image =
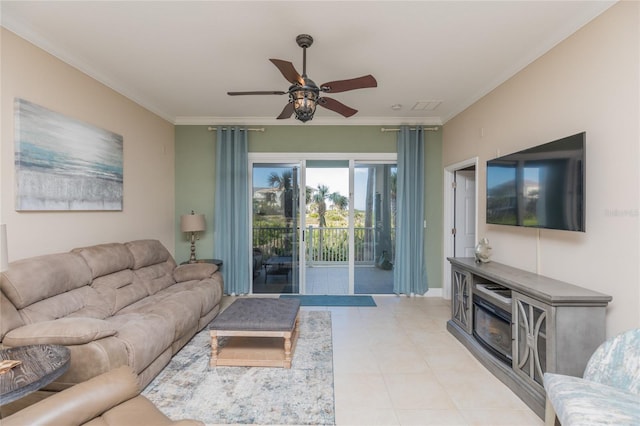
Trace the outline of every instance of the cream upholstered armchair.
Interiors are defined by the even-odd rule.
[[[545,422],[547,426],[555,425],[556,419],[564,426],[575,425],[585,426],[594,425],[640,425],[640,329],[634,329],[623,333],[603,343],[590,358],[582,378],[573,377],[549,373],[544,374],[544,385],[547,395]]]
[[[148,399],[141,395],[136,375],[130,367],[123,366],[100,375],[71,387],[42,400],[0,420],[1,426],[22,426],[27,425],[36,426],[84,425],[97,426],[205,426],[202,422],[191,420],[172,421],[153,405]]]

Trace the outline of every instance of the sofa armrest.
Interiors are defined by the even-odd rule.
[[[218,265],[207,263],[194,263],[192,264],[186,264],[176,267],[174,271],[174,278],[177,282],[181,282],[193,280],[200,280],[210,278],[219,269]]]
[[[585,379],[557,374],[545,373],[544,378],[544,386],[547,393],[547,399],[554,410],[560,423],[564,426],[578,425],[582,426],[607,424],[624,425],[640,425],[640,395]]]
[[[8,417],[2,419],[2,426],[43,425],[78,424],[85,423],[115,406],[136,396],[139,391],[136,374],[128,367],[124,366],[113,370],[76,385],[25,408]]]
[[[158,409],[152,402],[142,395],[139,395],[120,404],[109,410],[93,421],[84,426],[138,426],[142,425],[165,426],[204,426],[204,423],[194,420],[185,420],[173,421]]]
[[[16,328],[7,333],[2,341],[4,345],[13,347],[18,346],[37,344],[78,345],[84,344],[110,336],[115,335],[118,331],[108,322],[103,320],[92,318],[73,317],[35,323]]]

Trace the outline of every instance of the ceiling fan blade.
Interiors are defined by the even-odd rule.
[[[291,116],[294,112],[294,108],[293,104],[294,103],[288,102],[280,114],[277,118],[278,119],[286,119],[291,117]]]
[[[323,92],[334,93],[342,92],[347,91],[364,88],[377,87],[377,82],[372,75],[367,75],[358,78],[334,81],[325,83],[320,86]]]
[[[287,61],[276,59],[269,59],[280,71],[287,81],[293,84],[297,84],[304,85],[304,81],[295,68],[292,63]]]
[[[288,92],[280,91],[244,91],[242,92],[227,92],[227,94],[231,96],[248,95],[282,95],[287,93]]]
[[[349,107],[342,103],[334,99],[325,97],[321,97],[318,101],[318,104],[323,107],[338,113],[346,117],[350,117],[359,111]]]

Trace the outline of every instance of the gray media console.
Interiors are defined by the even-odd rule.
[[[581,377],[587,362],[594,351],[605,339],[605,314],[611,296],[495,262],[476,263],[474,258],[447,258],[452,266],[452,317],[447,324],[447,329],[488,369],[514,392],[540,417],[544,419],[545,394],[543,386],[543,373],[551,372]]]

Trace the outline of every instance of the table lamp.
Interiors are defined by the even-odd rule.
[[[181,217],[181,223],[180,227],[182,232],[190,233],[191,245],[191,252],[190,256],[189,263],[196,263],[197,261],[195,251],[195,234],[198,232],[203,232],[206,228],[204,214],[195,214],[193,210],[191,214],[183,215]]]

